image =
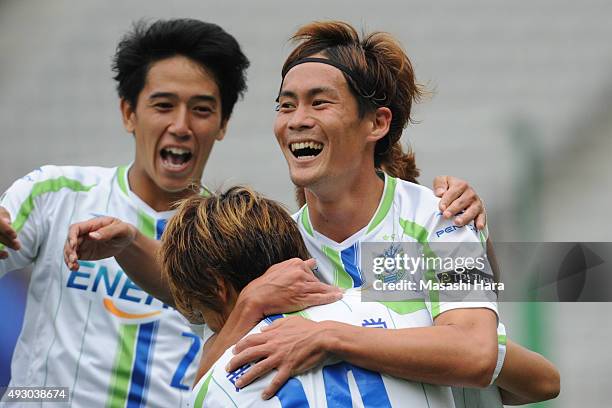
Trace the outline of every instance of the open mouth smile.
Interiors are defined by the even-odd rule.
[[[160,149],[160,155],[162,160],[162,164],[168,169],[178,171],[182,170],[186,167],[193,157],[193,153],[189,149],[176,147],[168,147]]]
[[[323,148],[323,144],[315,142],[309,141],[311,142],[299,142],[291,143],[289,146],[292,153],[297,159],[311,159],[315,157],[320,154]]]

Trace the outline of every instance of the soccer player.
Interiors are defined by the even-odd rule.
[[[275,135],[288,164],[291,180],[304,189],[306,204],[295,217],[310,254],[317,260],[317,275],[324,281],[344,288],[361,287],[362,280],[359,262],[362,242],[416,242],[426,249],[432,242],[458,242],[459,254],[468,244],[487,241],[486,233],[470,227],[457,228],[440,214],[437,199],[430,190],[408,181],[415,178],[414,157],[402,153],[399,140],[404,126],[410,121],[412,104],[421,96],[410,61],[397,42],[387,34],[375,33],[361,38],[351,26],[340,22],[311,23],[298,30],[294,37],[299,43],[283,66]],[[495,302],[444,302],[439,293],[424,291],[422,307],[430,314],[432,326],[394,330],[377,330],[334,322],[318,322],[301,318],[279,320],[263,333],[248,336],[237,343],[235,353],[227,368],[232,371],[257,360],[236,382],[236,387],[241,388],[274,369],[278,371],[263,394],[264,398],[272,396],[290,377],[302,373],[333,355],[357,366],[415,381],[469,387],[487,387],[503,363],[503,354],[498,354],[497,311]],[[203,363],[205,370],[219,352],[216,347],[228,346],[239,337],[241,327],[221,331]],[[527,399],[530,390],[521,390]]]
[[[260,277],[271,265],[295,258],[306,259],[310,257],[297,225],[286,211],[274,201],[268,200],[243,187],[234,187],[221,194],[210,197],[194,197],[184,200],[170,220],[162,238],[160,261],[163,273],[167,278],[177,309],[192,321],[205,321],[214,332],[220,331],[233,308],[239,293],[254,280]],[[350,407],[360,399],[356,394],[352,396],[347,373],[351,372],[365,406],[412,407],[453,407],[453,398],[449,387],[412,382],[377,373],[331,358],[313,369],[292,379],[270,400],[262,401],[260,395],[271,378],[264,378],[243,389],[236,388],[234,383],[249,365],[228,374],[224,368],[232,357],[232,350],[228,349],[194,388],[191,406],[195,408],[253,407],[317,406]],[[347,324],[393,329],[430,325],[429,313],[423,309],[406,313],[380,303],[362,303],[359,288],[346,291],[341,300],[330,304],[307,308],[296,313],[313,321],[333,320]],[[285,315],[276,314],[263,319],[250,333],[257,333]]]
[[[190,184],[199,183],[214,142],[222,139],[235,103],[246,89],[245,71],[249,63],[236,40],[217,25],[189,19],[180,19],[137,25],[119,42],[113,64],[124,125],[135,141],[135,155],[132,165],[116,168],[43,166],[14,183],[0,200],[0,243],[11,248],[10,254],[1,246],[0,274],[34,264],[28,295],[24,325],[13,356],[11,386],[58,386],[69,387],[72,407],[177,407],[183,403],[193,382],[202,344],[201,339],[193,333],[182,316],[164,303],[167,299],[157,299],[141,290],[120,268],[113,258],[90,262],[82,262],[78,270],[70,271],[63,262],[63,249],[69,224],[103,215],[118,217],[136,225],[142,234],[158,240],[171,213],[171,203],[195,193]],[[196,188],[196,194],[206,194],[206,189]]]
[[[99,261],[82,262],[73,270],[68,270],[62,261],[62,250],[69,224],[101,216],[117,217],[136,225],[140,236],[158,240],[172,211],[171,203],[180,198],[207,191],[188,187],[194,183],[199,185],[206,162],[215,141],[223,138],[235,103],[245,89],[245,71],[249,63],[235,39],[216,25],[188,19],[179,19],[137,25],[119,44],[113,65],[125,128],[135,139],[135,156],[132,165],[115,168],[44,166],[14,183],[0,199],[0,274],[34,264],[29,290],[24,325],[13,356],[11,386],[65,386],[70,388],[72,406],[131,406],[166,407],[179,405],[193,380],[202,340],[191,332],[183,319],[170,307],[172,300],[159,278],[158,265],[149,258],[136,262],[127,269],[136,273],[126,274],[115,260],[102,253]],[[483,205],[461,181],[441,178],[442,189],[448,188],[446,198],[450,213],[467,207],[465,218],[475,218]],[[287,283],[288,293],[301,295],[300,307],[332,301],[337,297],[337,290],[313,281],[306,292],[299,292],[297,284]],[[142,276],[150,278],[141,286]],[[459,203],[451,204],[454,198],[459,198]]]
[[[221,194],[210,197],[193,197],[183,201],[169,222],[162,238],[160,263],[178,310],[193,322],[206,322],[215,333],[223,327],[235,304],[240,292],[257,279],[273,264],[294,258],[308,259],[309,255],[297,225],[281,206],[244,187],[234,187]],[[242,389],[235,388],[235,381],[250,368],[249,364],[228,374],[224,368],[234,355],[230,347],[194,387],[191,407],[312,406],[348,407],[358,405],[361,400],[365,406],[412,407],[451,407],[494,406],[475,390],[462,390],[453,396],[449,387],[413,382],[374,372],[331,358],[310,370],[293,378],[277,392],[276,397],[263,402],[259,396],[272,378],[272,374]],[[342,299],[330,304],[312,307],[291,314],[319,322],[332,320],[352,325],[382,329],[396,329],[431,325],[429,314],[424,308],[402,310],[392,303],[362,302],[360,288],[349,288],[343,295]],[[543,358],[510,343],[510,362],[524,371],[519,376],[524,377],[528,368],[532,368],[530,381],[541,382],[554,367]],[[250,333],[265,332],[272,321],[290,316],[278,314],[266,317]],[[349,375],[358,387],[349,386]],[[505,371],[513,367],[506,365]]]

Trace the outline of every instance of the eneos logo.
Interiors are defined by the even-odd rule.
[[[96,294],[96,298],[103,297],[102,303],[105,309],[111,314],[121,319],[140,323],[144,321],[156,320],[168,306],[142,290],[120,269],[116,269],[111,265],[100,262],[79,261],[80,268],[76,271],[71,271],[68,277],[66,287]],[[143,311],[143,306],[148,306],[149,311]],[[111,268],[115,270],[115,274],[111,273]],[[122,303],[122,308],[116,305]],[[130,302],[117,302],[117,300]]]

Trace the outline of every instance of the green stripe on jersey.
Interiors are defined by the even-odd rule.
[[[140,232],[144,235],[149,238],[156,239],[156,224],[155,219],[147,214],[143,211],[139,209],[138,212],[138,220],[137,227]]]
[[[127,166],[119,166],[117,170],[117,181],[121,190],[126,196],[128,195],[127,172]]]
[[[312,226],[310,222],[308,208],[309,207],[305,206],[304,209],[301,214],[301,220],[300,220],[303,226],[307,233],[311,236],[313,236],[313,231]]]
[[[506,335],[498,335],[498,344],[502,345],[506,345],[507,343],[507,339]]]
[[[213,196],[212,192],[209,191],[207,187],[203,186],[202,186],[199,194],[201,197],[205,197],[205,198]]]
[[[353,288],[353,281],[350,275],[346,271],[341,260],[339,252],[338,252],[327,246],[323,244],[322,249],[325,255],[331,262],[333,266],[334,272],[334,285],[341,288]]]
[[[405,234],[411,237],[424,246],[428,246],[424,250],[430,249],[427,241],[429,236],[429,232],[422,226],[412,221],[406,220],[400,218],[399,222]]]
[[[194,408],[203,408],[203,406],[204,400],[208,391],[209,384],[212,377],[213,372],[211,370],[211,372],[205,380],[197,394],[197,396],[194,403]]]
[[[284,313],[283,315],[284,317],[295,316],[300,316],[304,318],[305,319],[312,320],[308,313],[304,310],[300,311],[299,311],[288,313]]]
[[[128,388],[131,375],[131,369],[135,350],[136,334],[138,329],[138,325],[121,325],[119,335],[119,339],[112,371],[111,379],[106,408],[124,408],[128,393]]]
[[[405,234],[411,237],[421,244],[423,248],[424,255],[427,259],[437,257],[431,249],[428,242],[429,232],[422,226],[412,221],[406,220],[400,218],[399,222]],[[432,309],[431,312],[433,318],[440,314],[439,295],[437,290],[433,289],[429,291],[430,300]],[[428,269],[425,274],[426,281],[434,281],[435,273],[432,269]]]
[[[478,235],[482,246],[485,251],[486,251],[487,247],[486,249],[487,244],[486,243],[486,239],[485,235],[482,230],[478,232]]]
[[[396,313],[400,315],[404,315],[408,314],[413,313],[420,310],[426,309],[425,303],[423,299],[410,299],[412,300],[400,301],[393,301],[385,302],[381,301],[380,303]]]
[[[34,209],[34,201],[37,197],[49,192],[57,192],[64,188],[70,189],[75,192],[87,192],[96,185],[87,186],[76,180],[62,176],[57,178],[38,182],[33,185],[30,193],[21,205],[21,206],[14,220],[11,224],[16,233],[19,233],[23,228],[30,215]],[[4,245],[0,244],[0,250],[4,249]]]
[[[385,191],[383,193],[383,197],[380,205],[367,230],[367,234],[368,233],[375,229],[384,219],[387,216],[392,205],[397,183],[397,179],[387,175],[385,175],[386,179]]]

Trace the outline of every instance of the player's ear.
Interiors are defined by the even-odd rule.
[[[371,125],[370,133],[367,138],[368,141],[375,142],[386,136],[389,131],[391,123],[392,118],[392,114],[391,110],[387,107],[378,107],[370,117],[370,121]]]
[[[218,141],[222,141],[225,136],[227,129],[228,123],[228,119],[224,119],[221,124],[221,127],[215,138]]]
[[[231,285],[224,279],[220,277],[216,277],[217,283],[217,294],[220,300],[223,304],[227,304],[228,301],[230,297],[230,293],[229,289],[231,288]]]
[[[237,300],[238,294],[232,285],[227,282],[219,282],[219,297],[225,305],[229,305],[233,307],[233,303]]]
[[[225,282],[219,282],[218,290],[218,294],[220,301],[221,299],[222,304],[226,304],[227,302],[228,296],[228,292],[225,284],[223,283]]]
[[[233,309],[238,297],[238,294],[232,285],[226,282],[219,282],[219,292],[218,290],[219,297],[222,302],[223,318],[227,319]]]
[[[120,108],[122,116],[122,120],[126,131],[133,134],[135,130],[135,112],[130,102],[123,98],[121,98],[120,103]]]

